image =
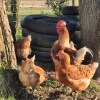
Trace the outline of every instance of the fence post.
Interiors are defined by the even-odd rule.
[[[11,3],[11,11],[13,15],[15,28],[15,36],[18,32],[19,24],[20,19],[19,12],[19,4],[20,0],[12,0]]]

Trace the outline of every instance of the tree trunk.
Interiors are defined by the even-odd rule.
[[[9,25],[7,14],[5,6],[5,4],[4,0],[0,0],[0,29],[1,27],[0,36],[0,40],[1,44],[0,45],[1,46],[0,50],[1,48],[0,53],[0,58],[1,62],[0,60],[1,63],[5,62],[8,66],[10,68],[16,68],[17,66],[15,52],[14,47],[13,40],[11,32]]]
[[[91,48],[94,53],[94,61],[95,61],[99,62],[99,66],[97,71],[95,75],[95,78],[99,78],[100,76],[100,0],[80,0],[80,21],[81,25],[82,39],[82,46],[86,46],[90,48]]]
[[[72,0],[72,6],[74,6],[74,0]]]
[[[15,27],[15,34],[17,34],[18,30],[18,29],[19,25],[18,27],[20,17],[19,19],[19,4],[20,0],[12,0],[11,3],[11,11],[13,15]]]
[[[7,62],[6,58],[5,54],[6,55],[4,51],[5,51],[3,39],[1,27],[0,28],[0,66],[1,68],[1,64],[5,63]],[[4,63],[2,63],[2,62],[3,62]]]

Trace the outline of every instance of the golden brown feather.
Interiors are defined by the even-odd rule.
[[[23,37],[16,42],[15,47],[16,55],[20,58],[27,58],[29,54],[30,55],[31,54],[31,50],[30,46],[31,42],[31,35],[26,36],[28,37]]]
[[[82,65],[76,66],[78,65],[72,65],[70,62],[70,56],[68,54],[61,50],[61,52],[60,50],[58,54],[59,58],[59,66],[54,66],[58,68],[55,68],[59,70],[56,70],[56,73],[59,73],[57,77],[58,77],[58,80],[64,84],[66,84],[73,88],[75,90],[81,90],[79,91],[84,90],[88,87],[88,86],[90,83],[90,81],[94,74],[98,66],[98,63],[96,62],[93,63],[88,65]],[[62,73],[62,77],[61,75]]]
[[[22,61],[21,71],[20,71],[19,75],[19,79],[23,85],[24,86],[31,86],[33,90],[34,89],[35,89],[37,85],[41,84],[45,79],[45,72],[44,71],[41,67],[37,66],[34,64],[35,56],[33,58],[25,60],[26,61]]]

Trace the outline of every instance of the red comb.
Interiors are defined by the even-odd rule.
[[[63,20],[59,20],[61,21],[58,21],[57,26],[65,26],[66,24],[67,23]]]

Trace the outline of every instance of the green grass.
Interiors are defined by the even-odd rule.
[[[48,81],[47,79],[45,83],[46,87],[51,87],[55,88],[55,87],[59,86],[59,81],[58,81],[54,78],[50,78]]]
[[[16,39],[20,39],[18,38],[22,37],[22,28],[20,26],[18,32],[16,35]]]
[[[20,93],[22,95],[23,95],[27,93],[27,92],[20,83],[18,77],[18,73],[20,73],[16,70],[12,69],[0,68],[0,100],[17,100],[14,98],[18,98]]]
[[[5,98],[1,98],[0,96],[0,100],[14,100],[16,99],[12,96],[13,97],[8,97],[7,99]]]
[[[20,8],[19,13],[22,15],[35,14],[42,14],[43,12],[49,14],[53,14],[52,11],[52,9],[21,9]]]
[[[25,16],[32,14],[41,14],[54,15],[53,10],[51,9],[35,9],[31,8],[33,9],[29,8],[31,9],[20,9],[19,12],[21,21]]]
[[[92,79],[90,86],[90,87],[94,89],[95,91],[100,92],[100,85],[99,85],[94,81]]]

